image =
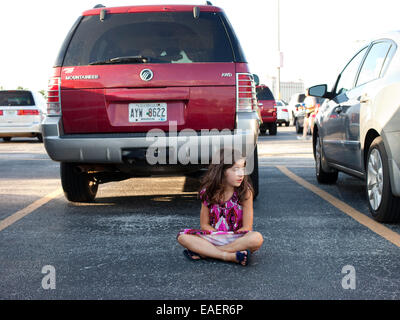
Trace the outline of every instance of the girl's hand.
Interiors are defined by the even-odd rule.
[[[207,231],[216,232],[217,230],[211,226],[209,225],[207,226],[205,226],[200,229]]]
[[[243,227],[237,230],[236,231],[236,232],[251,231],[252,231],[251,228],[247,228]]]

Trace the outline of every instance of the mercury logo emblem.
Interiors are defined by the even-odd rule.
[[[140,78],[144,81],[149,81],[153,79],[153,72],[149,69],[145,69],[140,72]]]

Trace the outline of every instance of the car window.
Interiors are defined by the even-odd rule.
[[[149,63],[182,63],[205,62],[233,62],[234,58],[232,48],[222,20],[218,14],[211,12],[201,12],[199,18],[195,19],[192,12],[146,12],[143,13],[109,14],[103,22],[99,20],[99,16],[85,16],[79,24],[69,45],[64,62],[64,66],[74,66],[87,65],[92,62],[103,61],[118,57],[133,56],[143,56],[149,58]]]
[[[257,89],[256,87],[257,99],[260,100],[274,100],[273,94],[272,93],[268,87],[258,87]]]
[[[358,86],[373,80],[379,78],[385,59],[392,43],[386,41],[384,42],[379,42],[374,44],[371,48],[361,68],[359,76],[357,82],[357,86]]]
[[[291,98],[289,104],[293,105],[294,104],[302,103],[303,102],[305,98],[305,94],[294,94]]]
[[[33,106],[35,105],[33,97],[31,92],[29,91],[0,91],[0,106]]]
[[[396,51],[397,47],[395,44],[392,44],[389,51],[384,63],[380,76],[384,76],[387,70],[394,55]]]
[[[298,103],[303,103],[306,97],[306,95],[304,94],[300,94],[298,98],[298,102],[297,100]]]
[[[338,95],[343,93],[353,88],[356,75],[359,67],[362,61],[368,47],[365,47],[356,54],[350,61],[340,75],[340,77],[339,81],[336,86],[336,92]]]

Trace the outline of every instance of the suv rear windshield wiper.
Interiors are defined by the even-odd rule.
[[[124,57],[117,57],[102,61],[98,61],[89,63],[89,65],[96,65],[109,64],[128,63],[146,63],[150,60],[148,57],[140,56],[126,56]]]

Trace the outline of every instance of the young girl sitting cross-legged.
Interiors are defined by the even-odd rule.
[[[249,176],[245,174],[246,158],[234,149],[220,149],[220,163],[210,165],[206,174],[202,179],[199,195],[202,202],[200,214],[200,229],[182,229],[177,236],[178,242],[185,248],[184,255],[191,260],[196,261],[206,257],[234,262],[247,266],[250,260],[250,255],[261,247],[264,239],[259,232],[253,231],[253,195],[254,191]]]

